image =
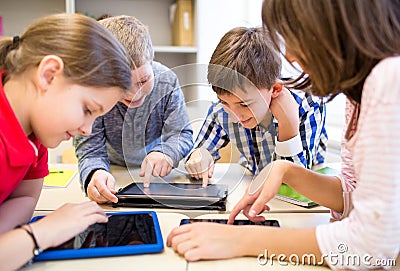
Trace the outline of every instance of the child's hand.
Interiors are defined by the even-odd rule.
[[[240,249],[243,248],[242,242],[244,234],[242,232],[244,227],[236,226],[229,226],[216,223],[196,222],[198,223],[189,224],[180,226],[172,230],[167,239],[167,246],[171,247],[188,261],[197,261],[203,259],[224,259],[242,256]]]
[[[44,249],[56,246],[61,244],[82,232],[91,225],[95,223],[106,223],[108,219],[103,210],[94,202],[86,202],[84,203],[76,204],[68,203],[59,208],[45,217],[32,224],[33,231],[38,240],[39,245]]]
[[[199,148],[193,151],[185,165],[186,170],[187,170],[191,177],[198,179],[202,179],[202,183],[203,187],[206,187],[208,183],[208,179],[212,177],[214,169],[214,161],[209,151],[203,148]]]
[[[299,117],[299,104],[295,100],[290,91],[285,88],[284,87],[280,93],[275,97],[271,100],[270,107],[271,112],[278,122],[279,129],[278,140],[281,142],[288,140],[296,136],[299,132],[299,126],[300,122]]]
[[[114,194],[116,193],[115,186],[115,180],[113,176],[108,172],[104,170],[96,170],[92,176],[91,180],[88,185],[87,190],[88,198],[99,203],[104,203],[110,201],[115,203],[118,202],[118,198]]]
[[[144,187],[149,187],[150,181],[151,176],[162,177],[168,175],[171,171],[173,167],[173,162],[171,158],[167,155],[163,153],[157,151],[153,151],[148,154],[143,161],[141,166],[141,170],[139,174],[142,177],[144,177]]]
[[[263,169],[255,179],[261,178],[265,180],[262,186],[254,194],[249,194],[249,187],[241,199],[232,210],[228,220],[228,224],[232,224],[234,221],[236,216],[243,210],[243,214],[250,220],[254,222],[264,221],[266,219],[262,216],[259,215],[266,210],[269,210],[269,207],[265,204],[268,202],[276,195],[279,189],[285,178],[285,174],[290,167],[294,165],[293,163],[288,161],[282,160],[277,160],[279,161],[274,161],[270,171],[266,168]]]

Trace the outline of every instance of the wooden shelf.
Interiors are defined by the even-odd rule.
[[[191,46],[153,46],[155,52],[158,53],[185,53],[183,54],[190,53],[197,53],[197,47]]]

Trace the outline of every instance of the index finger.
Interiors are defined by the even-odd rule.
[[[172,239],[176,236],[186,232],[190,230],[189,229],[188,225],[191,225],[189,224],[185,225],[181,225],[177,227],[174,228],[169,234],[167,238],[167,241],[166,243],[169,248],[172,244]]]
[[[144,176],[143,174],[144,180],[144,187],[149,187],[150,183],[150,181],[152,174],[153,168],[151,163],[147,161],[145,166],[144,169]]]
[[[202,172],[202,186],[203,188],[207,186],[209,179],[209,174],[208,170],[206,170]]]
[[[232,210],[229,216],[227,224],[233,224],[234,221],[236,217],[244,208],[252,203],[252,196],[248,196],[246,193],[242,198],[235,206]]]

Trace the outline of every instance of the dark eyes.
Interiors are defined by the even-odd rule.
[[[223,106],[228,106],[229,108],[229,104],[223,101],[220,101]],[[240,104],[241,107],[247,107],[245,108],[249,107],[249,104]]]
[[[84,108],[84,113],[87,115],[92,115],[92,111],[87,107]]]
[[[147,78],[146,80],[141,81],[137,83],[138,87],[142,87],[144,84],[148,82]]]

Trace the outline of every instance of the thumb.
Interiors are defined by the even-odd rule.
[[[107,178],[106,184],[109,190],[114,194],[116,193],[115,187],[115,183],[116,183],[114,178],[112,177],[108,177],[110,178]]]

